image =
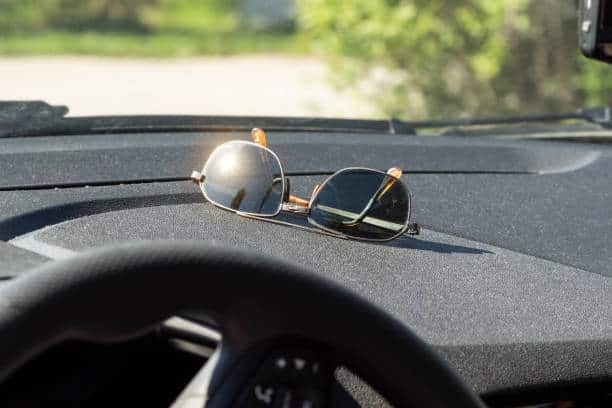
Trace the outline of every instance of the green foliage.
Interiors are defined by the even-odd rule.
[[[113,56],[148,56],[159,57],[262,52],[281,52],[304,53],[308,45],[292,31],[257,30],[246,28],[237,7],[239,0],[0,0],[0,55],[32,55],[79,54]]]
[[[0,26],[4,32],[20,32],[55,29],[72,30],[114,30],[119,29],[123,30],[136,31],[144,30],[146,27],[143,21],[143,13],[150,7],[154,7],[159,0],[16,0],[0,0],[0,6],[2,10],[0,14]]]
[[[280,35],[276,33],[259,33],[255,35],[244,32],[219,33],[215,32],[205,34],[189,32],[183,33],[157,33],[146,35],[130,33],[89,31],[80,33],[51,31],[28,34],[12,34],[0,40],[0,55],[86,55],[124,57],[154,57],[158,58],[175,57],[187,57],[205,55],[232,55],[248,53],[306,53],[309,45],[298,37],[290,35]]]
[[[147,7],[152,7],[156,5],[157,0],[91,0],[87,1],[79,0],[55,0],[50,2],[55,4],[52,11],[48,15],[53,28],[60,28],[82,30],[88,29],[111,30],[119,29],[140,31],[146,29],[143,19],[143,13]]]
[[[111,31],[136,32],[140,31],[151,32],[234,32],[240,29],[245,29],[238,7],[241,0],[0,0],[0,32],[26,33],[34,31]]]
[[[37,0],[0,0],[0,29],[3,33],[14,32],[21,30],[34,30],[43,28],[46,23],[46,16],[48,15],[50,8],[49,2],[43,2],[39,5]]]
[[[235,8],[236,0],[157,0],[157,6],[147,8],[143,13],[146,24],[155,31],[172,32],[234,32],[238,30],[240,25],[240,20]]]
[[[577,54],[575,3],[551,0],[298,0],[301,27],[316,43],[319,49],[335,57],[334,69],[342,86],[353,85],[374,100],[384,114],[411,118],[471,114],[495,114],[531,111],[572,110],[586,103],[593,104],[611,103],[612,69],[596,62],[587,62]]]

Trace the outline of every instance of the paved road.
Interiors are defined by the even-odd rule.
[[[64,104],[70,106],[70,115],[117,114],[208,114],[220,115],[331,116],[355,117],[372,116],[373,110],[360,98],[345,92],[339,92],[329,85],[327,67],[321,60],[309,57],[252,55],[232,57],[212,57],[158,60],[152,59],[121,59],[70,57],[0,57],[0,99],[7,100],[43,99],[55,104]]]

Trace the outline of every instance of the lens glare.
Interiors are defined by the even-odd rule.
[[[210,201],[225,208],[247,213],[266,216],[275,215],[280,209],[282,201],[284,186],[283,176],[280,163],[275,155],[261,146],[252,143],[238,142],[228,142],[217,148],[210,156],[203,171],[205,178],[202,187],[204,193]]]
[[[354,238],[374,240],[387,240],[395,237],[404,231],[409,218],[410,206],[410,199],[408,191],[400,180],[381,172],[364,169],[348,169],[336,174],[324,184],[312,203],[309,218],[311,223],[322,228],[339,232]]]

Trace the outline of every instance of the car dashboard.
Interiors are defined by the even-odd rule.
[[[422,225],[421,234],[381,243],[351,241],[239,216],[209,204],[188,177],[192,170],[200,170],[212,148],[227,140],[248,139],[246,132],[135,133],[14,138],[1,141],[0,155],[0,283],[52,259],[63,259],[86,249],[124,241],[169,239],[206,241],[217,245],[248,249],[299,264],[354,291],[396,316],[434,347],[491,406],[525,406],[565,400],[583,406],[609,406],[612,389],[612,247],[609,242],[612,232],[612,182],[612,150],[606,145],[464,137],[273,131],[268,134],[268,146],[279,155],[294,194],[308,197],[314,186],[342,167],[358,166],[383,169],[400,165],[413,199],[413,220]],[[303,216],[282,214],[282,221],[304,226]],[[368,401],[368,390],[361,397]]]

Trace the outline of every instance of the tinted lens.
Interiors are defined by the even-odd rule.
[[[203,171],[205,178],[202,188],[209,200],[226,208],[247,213],[261,215],[275,215],[280,209],[284,187],[283,177],[280,163],[276,156],[268,150],[256,144],[240,142],[229,142],[216,149],[209,158]]]
[[[371,170],[352,169],[338,173],[325,183],[312,203],[309,220],[314,224],[327,229],[337,231],[354,238],[377,240],[384,240],[392,238],[403,232],[408,221],[410,209],[410,198],[407,190],[401,181],[383,173]]]

